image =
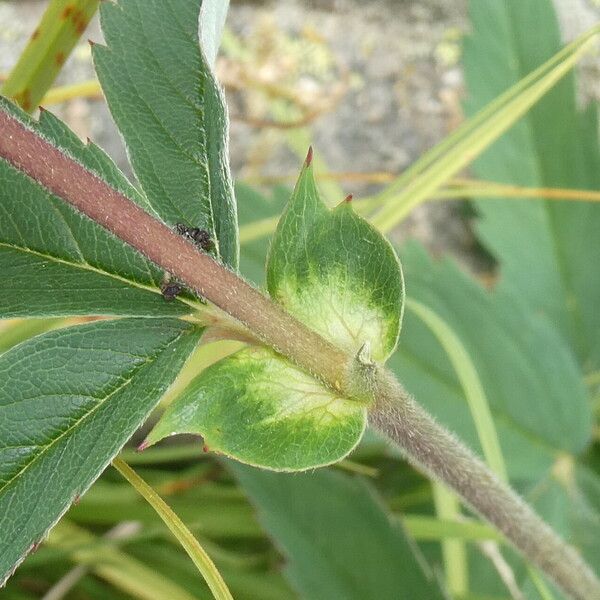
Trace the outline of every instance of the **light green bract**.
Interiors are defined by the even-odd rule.
[[[357,445],[367,424],[367,404],[343,397],[282,357],[267,348],[248,347],[206,369],[169,408],[146,440],[149,445],[176,433],[195,433],[203,435],[207,448],[249,464],[280,471],[296,471],[327,465],[342,459]],[[400,264],[390,244],[371,226],[355,214],[347,201],[330,211],[319,199],[311,167],[306,165],[274,237],[267,263],[267,282],[269,293],[299,319],[352,356],[383,362],[395,348],[401,323],[404,290]]]
[[[265,348],[246,348],[210,367],[194,380],[187,390],[169,408],[146,440],[151,444],[166,436],[176,433],[201,433],[209,450],[225,454],[246,463],[276,470],[302,470],[335,462],[350,452],[359,441],[366,423],[365,406],[335,395],[312,377]]]
[[[315,182],[312,167],[307,164],[301,174],[289,204],[279,224],[272,243],[267,262],[267,285],[269,293],[291,313],[336,345],[354,356],[367,342],[372,360],[384,362],[396,347],[402,317],[404,290],[401,268],[395,252],[387,240],[373,227],[353,211],[351,203],[345,201],[332,210],[328,209],[320,199]]]

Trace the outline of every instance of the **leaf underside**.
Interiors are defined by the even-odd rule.
[[[159,293],[163,272],[132,248],[77,211],[0,158],[0,272],[11,285],[0,286],[0,317],[90,315],[173,316],[189,313],[191,309],[180,301],[166,303]],[[92,143],[84,144],[60,120],[43,110],[37,123],[6,99],[0,98],[0,109],[19,119],[23,124],[145,209],[150,210],[144,198],[128,181],[103,151]]]
[[[174,379],[199,340],[201,331],[179,320],[167,319],[123,319],[93,323],[54,331],[23,343],[0,356],[0,532],[0,584],[4,582],[16,566],[78,497],[83,494],[144,420]]]
[[[227,148],[228,122],[223,96],[208,63],[200,50],[198,29],[201,2],[177,0],[119,0],[118,4],[104,2],[100,10],[101,24],[107,45],[92,48],[95,68],[111,112],[126,143],[133,169],[150,203],[158,215],[169,225],[182,224],[207,230],[214,240],[217,256],[230,267],[237,269],[239,255],[235,199],[228,164]]]

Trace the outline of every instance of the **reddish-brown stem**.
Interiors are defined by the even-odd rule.
[[[528,559],[541,568],[570,596],[578,600],[600,600],[600,582],[574,549],[566,544],[506,485],[494,477],[484,465],[408,396],[392,376],[374,367],[366,368],[294,318],[264,295],[153,217],[12,117],[0,111],[0,156],[143,254],[248,328],[251,333],[348,397],[367,391],[373,396],[374,403],[370,410],[370,423],[402,447],[411,462],[456,490],[469,505],[497,526]]]
[[[201,252],[191,243],[149,214],[133,202],[5,112],[0,112],[0,156],[46,188],[55,195],[69,203],[183,282],[192,289],[247,327],[254,335],[333,387],[339,388],[344,386],[349,358],[339,349],[300,322],[256,289],[208,255]]]

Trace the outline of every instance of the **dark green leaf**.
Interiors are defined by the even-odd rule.
[[[104,3],[100,9],[102,29],[108,46],[95,46],[93,54],[97,73],[113,116],[126,142],[133,168],[150,202],[161,218],[171,225],[181,222],[189,226],[200,227],[210,232],[215,241],[218,255],[226,264],[237,269],[238,251],[236,209],[227,156],[227,117],[223,97],[209,66],[200,49],[198,33],[201,0],[120,0],[118,4]]]
[[[292,475],[268,473],[240,465],[229,464],[257,508],[259,518],[282,550],[287,560],[286,573],[292,584],[304,598],[315,600],[364,600],[370,598],[381,600],[440,600],[445,597],[431,574],[424,571],[424,564],[414,543],[409,540],[397,524],[393,524],[372,491],[360,480],[325,470],[309,474]]]
[[[587,395],[578,366],[567,345],[548,323],[507,290],[488,292],[449,262],[433,263],[419,246],[411,243],[402,253],[409,295],[432,309],[445,320],[459,338],[472,359],[490,404],[509,472],[513,478],[538,479],[560,454],[579,454],[588,443],[591,433],[591,417]],[[401,342],[391,362],[404,384],[439,419],[480,452],[480,447],[465,397],[450,363],[437,341],[411,311],[407,311]]]
[[[369,344],[370,355],[374,360],[383,362],[395,348],[401,324],[404,292],[401,268],[395,252],[387,240],[363,219],[354,213],[350,202],[343,202],[330,211],[320,199],[314,179],[312,166],[308,163],[304,168],[272,241],[267,264],[267,287],[271,296],[299,319],[349,353],[356,354],[364,344]]]
[[[0,317],[25,316],[55,316],[86,314],[157,316],[186,314],[191,309],[181,302],[165,303],[159,289],[163,273],[138,253],[19,171],[0,159],[0,269],[2,277],[11,284],[0,286]],[[85,145],[62,123],[48,112],[42,112],[38,124],[7,100],[0,98],[0,110],[6,111],[135,202],[149,210],[145,199],[127,180],[100,148],[91,144]]]
[[[172,382],[198,341],[201,331],[178,320],[125,319],[100,322],[54,331],[25,342],[0,356],[0,529],[2,536],[0,547],[0,582],[4,581],[27,552],[38,542],[78,496],[84,493],[146,417]]]
[[[481,200],[475,204],[481,216],[478,226],[479,237],[498,259],[501,266],[501,286],[513,286],[535,311],[544,312],[570,341],[585,369],[598,369],[600,365],[600,325],[598,265],[600,261],[600,205],[580,202]],[[595,189],[600,188],[600,153],[598,147],[598,127],[595,105],[582,113],[578,113],[573,75],[569,75],[560,82],[516,125],[475,162],[473,171],[479,178],[517,185]],[[466,40],[464,52],[465,73],[468,90],[467,112],[472,114],[559,50],[561,41],[551,0],[512,0],[496,3],[483,0],[472,0],[470,7],[473,34]]]

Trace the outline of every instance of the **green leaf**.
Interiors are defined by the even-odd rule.
[[[410,296],[432,309],[451,327],[471,359],[488,400],[510,476],[517,479],[535,480],[540,478],[560,455],[581,453],[590,441],[592,422],[587,394],[578,365],[569,348],[554,329],[546,321],[507,289],[488,292],[448,261],[434,263],[418,245],[410,244],[403,249],[402,256]],[[450,360],[432,333],[412,311],[407,311],[401,344],[390,363],[408,389],[441,421],[481,454],[481,449],[465,395]]]
[[[211,366],[199,375],[179,398],[171,404],[146,441],[150,444],[175,433],[201,433],[209,450],[219,452],[246,463],[276,470],[294,471],[312,468],[336,462],[348,454],[359,442],[366,424],[366,407],[360,403],[337,396],[311,376],[297,368],[271,351],[263,348],[246,348]]]
[[[123,319],[116,321],[105,321],[54,331],[25,342],[0,356],[0,526],[3,542],[0,546],[0,582],[5,581],[15,567],[76,499],[85,492],[146,417],[176,376],[198,341],[201,331],[178,320]]]
[[[208,64],[213,68],[215,63],[229,6],[229,0],[203,0],[200,11],[199,26],[200,45],[205,58]]]
[[[268,473],[231,463],[230,467],[257,507],[259,518],[282,550],[287,560],[285,573],[302,597],[314,600],[363,600],[369,598],[384,600],[440,600],[445,597],[431,574],[425,572],[422,557],[416,555],[416,545],[407,538],[399,526],[394,525],[371,490],[360,480],[325,470],[314,473],[292,475]]]
[[[162,316],[188,314],[192,310],[181,301],[166,303],[159,293],[163,273],[141,255],[18,170],[0,158],[0,271],[10,285],[0,286],[0,318],[20,316],[113,315]],[[143,207],[149,209],[145,199],[128,181],[101,149],[90,143],[85,145],[57,118],[44,110],[38,124],[9,101],[0,97],[0,110],[7,112],[113,187]]]
[[[600,280],[597,275],[597,266],[600,262],[600,206],[592,203],[573,203],[544,200],[510,201],[485,199],[475,203],[480,216],[477,229],[480,238],[500,262],[501,270],[500,288],[514,287],[535,311],[544,313],[570,341],[585,369],[590,370],[600,368],[600,311],[598,307]],[[568,75],[533,108],[522,121],[510,130],[473,165],[474,174],[481,179],[526,186],[592,189],[600,188],[600,160],[596,106],[591,106],[583,113],[578,113],[573,75]],[[464,52],[465,77],[469,93],[466,109],[471,114],[557,51],[562,46],[551,0],[511,1],[499,3],[471,0],[472,35],[466,40]],[[533,28],[540,35],[530,36]]]
[[[51,0],[39,24],[33,33],[25,49],[2,87],[1,93],[13,99],[25,110],[29,113],[36,108],[60,71],[65,61],[84,32],[90,20],[96,11],[99,0]]]
[[[394,250],[384,237],[363,219],[354,213],[350,202],[345,201],[332,210],[328,209],[320,199],[316,186],[311,165],[306,164],[273,239],[267,263],[267,288],[272,297],[298,318],[336,345],[352,354],[356,354],[365,343],[369,344],[371,358],[382,363],[395,348],[401,325],[404,290],[400,264]]]
[[[217,255],[229,266],[237,269],[238,255],[236,209],[227,156],[227,134],[228,124],[224,100],[215,78],[200,49],[198,29],[201,0],[120,0],[118,4],[104,3],[100,10],[102,29],[108,46],[95,46],[93,50],[94,64],[111,112],[126,142],[134,171],[150,202],[162,219],[173,226],[179,222],[207,230],[215,240]]]

